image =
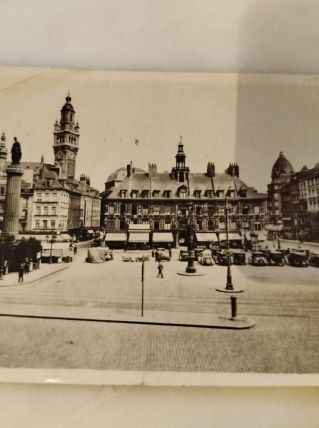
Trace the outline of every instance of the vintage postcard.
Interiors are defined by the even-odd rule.
[[[105,371],[267,374],[318,374],[319,258],[319,76],[242,74],[137,73],[1,67],[0,75],[0,368],[31,369],[79,369]]]

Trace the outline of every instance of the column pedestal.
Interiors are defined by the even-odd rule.
[[[5,201],[4,212],[4,216],[2,237],[11,237],[14,241],[18,235],[19,229],[20,207],[21,184],[21,180],[23,173],[23,169],[18,165],[9,165],[6,170],[7,176],[7,185]]]

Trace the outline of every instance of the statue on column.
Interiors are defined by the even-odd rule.
[[[14,143],[13,143],[11,151],[12,165],[19,165],[22,155],[21,146],[16,137],[14,137]]]

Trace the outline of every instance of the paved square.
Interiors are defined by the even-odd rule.
[[[317,268],[271,267],[260,268],[247,265],[232,268],[233,282],[244,289],[244,293],[238,296],[238,315],[252,318],[257,322],[254,328],[240,331],[164,326],[104,323],[85,321],[48,320],[23,318],[1,317],[0,346],[0,367],[70,368],[112,369],[117,370],[139,370],[291,373],[319,373],[318,347],[319,285]],[[75,261],[67,269],[32,283],[21,286],[0,286],[0,311],[2,315],[10,307],[10,313],[52,313],[71,317],[75,315],[92,318],[111,312],[123,316],[130,314],[139,317],[141,297],[141,262],[128,263],[122,262],[122,253],[116,253],[113,261],[102,264],[85,264],[86,249],[80,249]],[[198,267],[206,275],[192,278],[176,275],[186,268],[186,263],[177,261],[178,253],[174,252],[172,261],[164,263],[164,279],[156,278],[157,273],[156,264],[153,260],[145,263],[145,314],[155,314],[164,320],[170,316],[179,317],[186,315],[195,317],[214,315],[230,317],[229,295],[216,292],[216,288],[226,285],[226,268],[222,266]]]

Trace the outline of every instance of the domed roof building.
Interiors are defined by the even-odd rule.
[[[280,177],[280,175],[285,174],[290,174],[294,172],[294,170],[292,164],[287,159],[281,151],[278,158],[275,162],[272,169],[271,176],[272,179],[276,179]]]

